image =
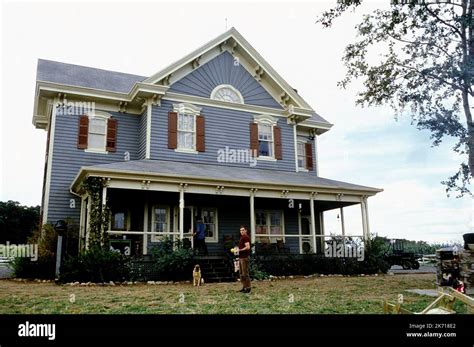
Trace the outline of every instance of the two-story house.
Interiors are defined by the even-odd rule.
[[[109,231],[111,239],[129,240],[134,254],[147,254],[154,245],[165,237],[189,239],[197,219],[201,219],[205,225],[207,245],[211,254],[222,253],[224,240],[238,237],[240,224],[248,225],[252,243],[283,245],[293,253],[321,253],[325,237],[323,211],[339,209],[343,218],[343,207],[357,204],[361,206],[362,229],[358,235],[367,239],[369,233],[367,198],[382,190],[323,178],[318,175],[318,138],[333,126],[318,114],[260,55],[234,28],[233,28],[173,64],[151,76],[140,76],[44,60],[38,62],[33,125],[48,132],[42,207],[42,223],[52,223],[66,218],[78,227],[82,248],[87,245],[90,198],[81,188],[81,182],[92,175],[108,179],[102,193],[112,213]]]

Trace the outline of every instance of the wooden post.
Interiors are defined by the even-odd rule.
[[[345,225],[344,216],[343,207],[340,208],[341,225],[342,237],[343,243],[345,246]]]
[[[366,196],[364,200],[365,210],[366,227],[367,231],[367,238],[371,237],[370,236],[370,228],[369,221],[368,204],[368,199]]]
[[[148,201],[146,201],[144,205],[144,214],[143,229],[144,233],[143,238],[143,255],[147,255],[148,234],[148,216],[149,210],[148,212],[149,207],[148,205]]]
[[[310,195],[310,204],[311,224],[311,230],[313,245],[313,251],[315,254],[317,249],[316,244],[316,236],[315,219],[314,202],[314,198],[315,194],[313,191]]]
[[[179,206],[179,237],[181,241],[183,240],[184,236],[184,208],[185,204],[184,197],[184,188],[182,185],[180,189]]]
[[[250,192],[250,234],[251,244],[254,252],[255,248],[255,244],[256,238],[255,232],[256,234],[255,221],[255,215],[254,200],[254,196],[256,189],[251,189]]]
[[[365,242],[368,238],[368,232],[366,216],[366,211],[364,197],[361,197],[361,212],[362,220],[363,234],[364,240]]]

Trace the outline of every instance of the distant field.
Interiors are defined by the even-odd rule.
[[[157,285],[140,284],[131,286],[84,287],[31,282],[19,282],[8,280],[0,280],[0,313],[48,314],[91,313],[118,314],[125,313],[184,314],[297,313],[341,313],[346,314],[369,313],[382,313],[381,302],[383,298],[395,302],[399,293],[404,295],[404,307],[413,311],[420,311],[431,302],[433,298],[406,292],[405,289],[435,289],[435,277],[432,273],[418,275],[404,275],[369,277],[333,277],[299,278],[273,281],[254,282],[252,293],[248,295],[236,292],[240,287],[238,283],[208,284],[201,287],[193,287],[189,284]]]

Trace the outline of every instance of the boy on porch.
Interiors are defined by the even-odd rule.
[[[205,226],[201,218],[197,219],[196,231],[193,235],[195,238],[194,246],[194,250],[200,253],[202,252],[205,255],[209,254],[208,253],[207,246],[205,242]]]

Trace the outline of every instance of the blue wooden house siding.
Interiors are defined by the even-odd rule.
[[[242,95],[246,104],[282,109],[281,105],[257,82],[253,76],[249,74],[245,68],[239,64],[229,52],[223,52],[222,54],[203,65],[176,82],[172,84],[169,91],[183,94],[209,98],[214,88],[222,84],[227,84],[232,86],[238,90]]]
[[[117,143],[116,152],[110,152],[107,154],[93,153],[89,153],[77,148],[77,141],[79,117],[82,113],[72,115],[63,113],[62,109],[58,108],[56,115],[53,152],[52,154],[51,177],[48,208],[47,223],[53,223],[60,219],[71,218],[78,223],[80,212],[80,199],[76,196],[71,194],[69,190],[71,184],[82,166],[87,166],[124,161],[125,152],[129,152],[130,156],[130,160],[138,160],[139,116],[135,116],[116,112],[109,112],[114,118],[118,120],[117,135]],[[70,199],[75,199],[75,206],[71,209],[71,203]]]
[[[147,120],[147,115],[146,111],[139,117],[138,144],[138,159],[145,159],[146,157],[146,148]]]
[[[151,132],[151,159],[164,160],[221,165],[249,167],[249,163],[238,163],[218,162],[218,150],[224,150],[227,145],[231,149],[250,149],[250,142],[249,125],[257,114],[246,112],[199,105],[194,106],[202,107],[201,114],[205,119],[205,152],[195,153],[183,153],[168,148],[168,112],[172,111],[173,105],[179,103],[163,100],[160,106],[153,106]],[[258,160],[256,168],[295,172],[295,163],[293,126],[288,124],[285,118],[278,118],[278,125],[281,129],[282,147],[282,160],[272,161]],[[315,167],[315,156],[313,156],[313,167]]]

